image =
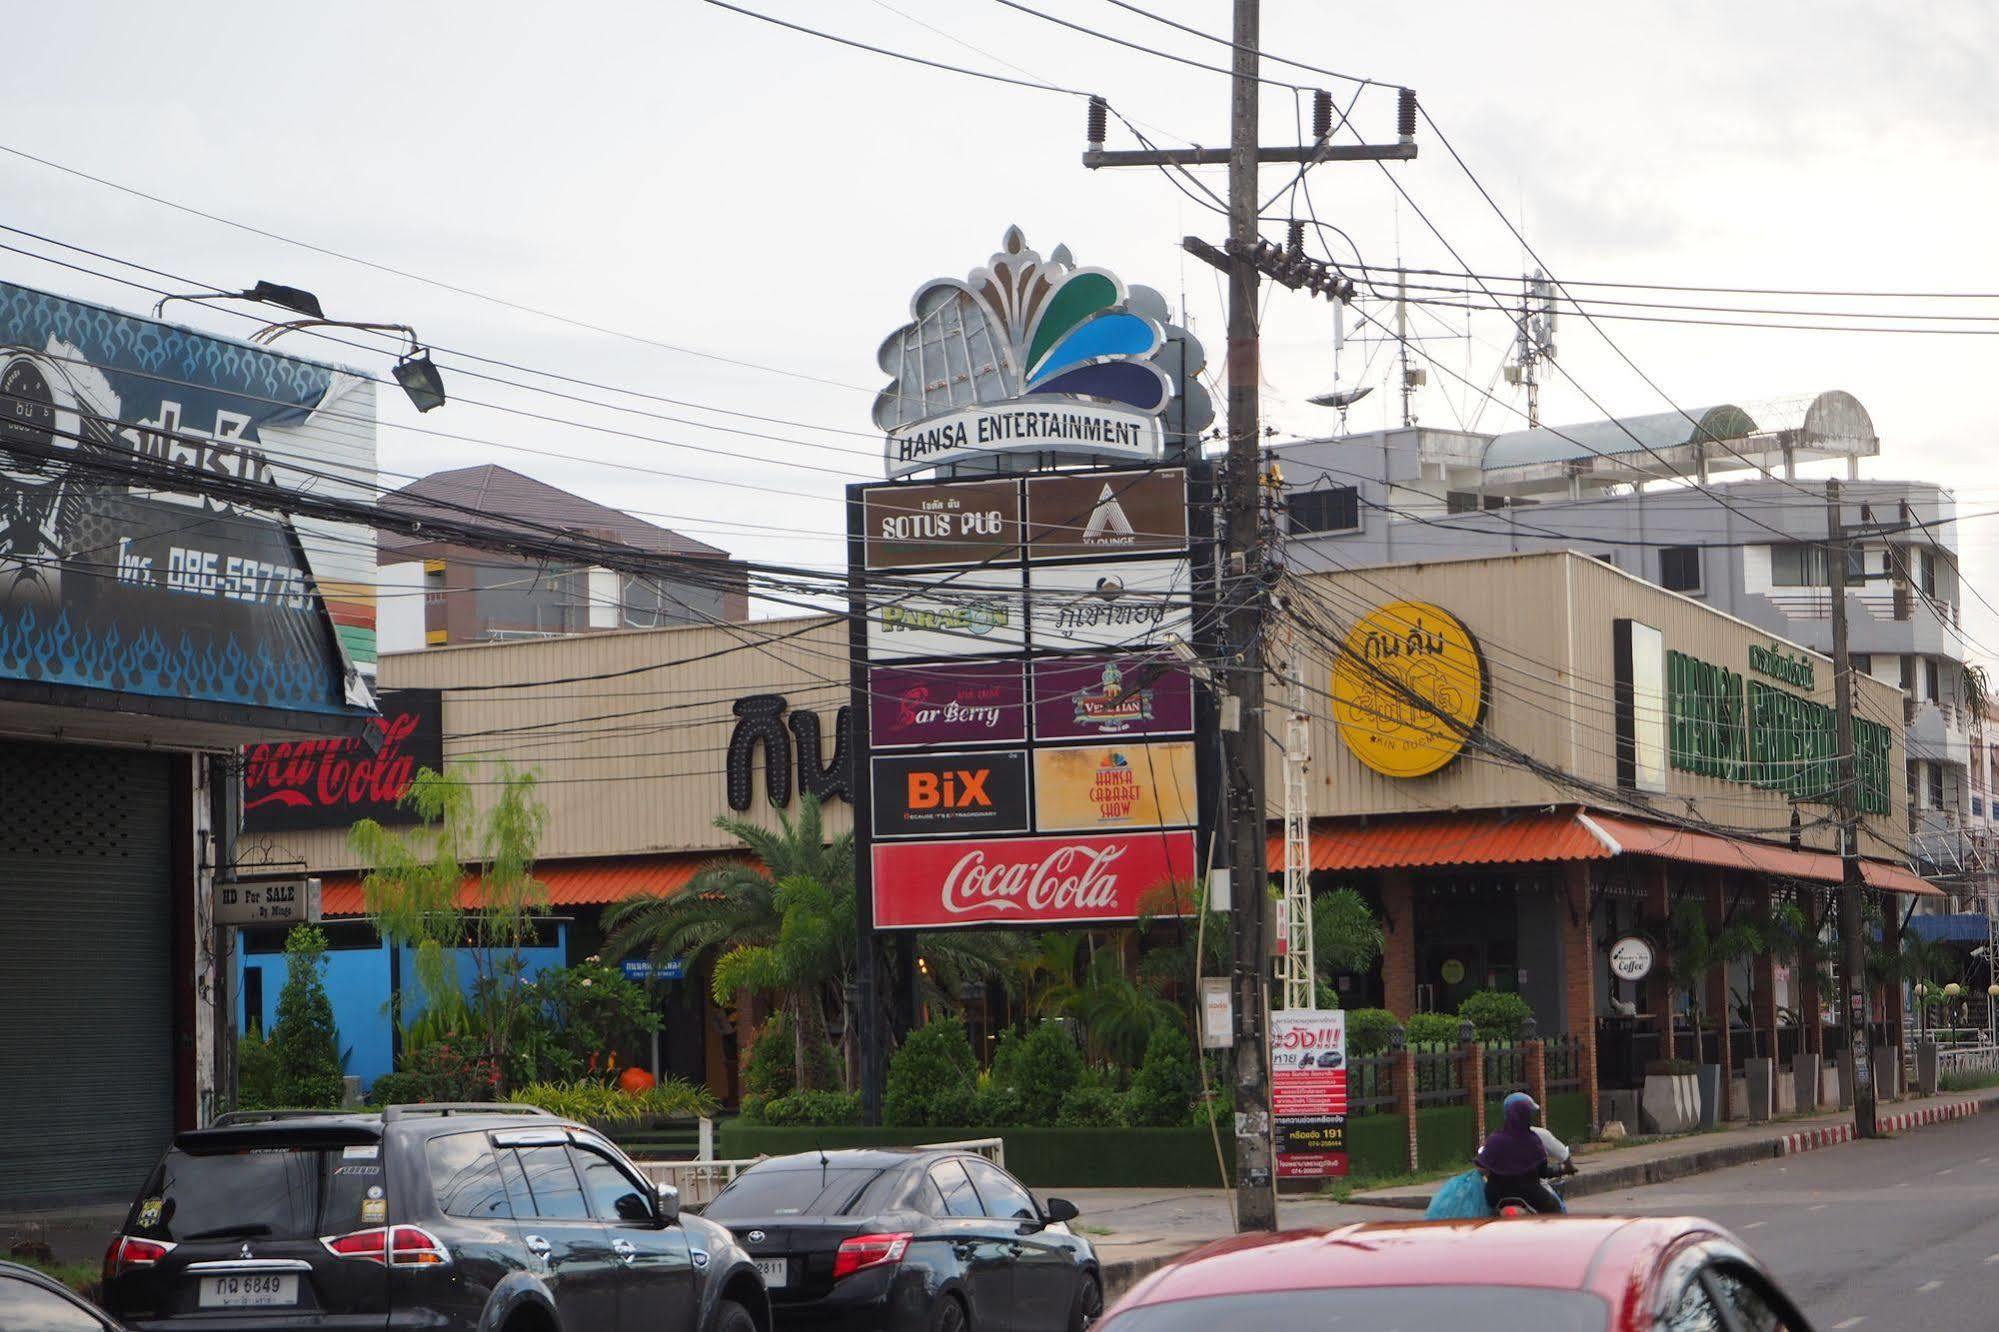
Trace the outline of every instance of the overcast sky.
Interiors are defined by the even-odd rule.
[[[1082,170],[1084,111],[1078,99],[913,67],[691,1],[556,6],[489,0],[480,4],[69,4],[10,13],[15,60],[0,91],[7,147],[406,272],[728,361],[589,331],[175,212],[12,156],[0,155],[5,223],[208,283],[240,287],[262,277],[312,288],[336,316],[409,322],[436,345],[703,406],[691,409],[569,385],[566,391],[684,420],[659,420],[451,375],[452,405],[423,419],[385,395],[379,455],[386,478],[497,460],[763,561],[827,564],[840,560],[838,486],[882,473],[868,408],[882,381],[873,356],[921,281],[983,264],[1011,222],[1044,254],[1058,244],[1180,301],[1218,363],[1224,322],[1218,276],[1181,256],[1179,237],[1224,229],[1157,172]],[[1986,0],[1376,4],[1268,2],[1265,50],[1418,89],[1424,105],[1559,277],[1730,286],[1999,292],[1992,219],[1999,213],[1999,8]],[[1682,407],[1849,389],[1869,408],[1883,446],[1863,475],[1937,478],[1957,488],[1962,515],[1999,511],[1992,403],[1997,338],[1767,331],[1608,322],[1620,347]],[[1159,142],[1225,142],[1228,81],[979,0],[746,0],[747,6],[900,50],[1099,92]],[[1328,433],[1335,418],[1303,401],[1333,384],[1331,307],[1280,291],[1266,306],[1266,404],[1280,431]],[[1312,172],[1311,203],[1375,264],[1456,265],[1372,164]],[[1521,248],[1427,132],[1417,161],[1390,169],[1451,243],[1480,272],[1519,273]],[[1559,329],[1561,367],[1615,415],[1665,410],[1665,400],[1573,318]],[[1443,310],[1417,320],[1425,351],[1484,387],[1503,361],[1507,320]],[[1206,63],[1229,53],[1100,0],[1037,0],[1037,9]],[[1511,429],[1523,399],[1500,383],[1495,404],[1435,371],[1418,407],[1423,423]],[[0,276],[133,309],[150,308],[151,294],[0,251]],[[1973,518],[1960,528],[1968,575],[1998,602],[1996,521]],[[1230,19],[1226,0],[1148,0],[1154,11],[1220,34]],[[1544,396],[1544,419],[1559,426],[1600,415],[1559,375]],[[1901,299],[1818,308],[1978,312],[1999,330],[1999,300],[1937,304]],[[1371,140],[1393,137],[1393,93],[1369,90],[1353,120]],[[1297,141],[1293,95],[1265,88],[1265,142]],[[292,339],[291,349],[385,371],[389,356]],[[1398,404],[1384,389],[1354,411],[1350,428],[1376,428]],[[1266,73],[1351,96],[1353,86],[1270,64]],[[191,321],[240,336],[256,325],[195,311]],[[1999,623],[1978,607],[1966,627],[1999,645]],[[1369,349],[1351,344],[1341,368],[1358,381]],[[1605,291],[1646,300],[1726,299]],[[1290,178],[1266,167],[1266,196]],[[1265,233],[1281,241],[1286,200]]]

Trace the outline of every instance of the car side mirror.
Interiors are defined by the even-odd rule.
[[[1079,1209],[1070,1201],[1062,1198],[1052,1197],[1046,1200],[1043,1211],[1047,1221],[1051,1223],[1065,1223],[1075,1219],[1079,1214]]]
[[[681,1211],[680,1194],[677,1186],[659,1181],[655,1186],[657,1216],[661,1224],[670,1224],[678,1220]]]

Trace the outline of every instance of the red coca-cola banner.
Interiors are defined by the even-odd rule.
[[[360,739],[307,740],[251,746],[244,751],[244,828],[248,833],[348,826],[365,817],[386,824],[415,822],[416,814],[399,804],[420,768],[442,769],[441,693],[436,690],[383,690],[379,700],[381,716],[372,723],[378,748]]]
[[[872,848],[874,917],[877,928],[943,928],[983,925],[1041,925],[1129,920],[1158,911],[1154,890],[1172,881],[1191,883],[1196,875],[1196,834],[1185,830],[1107,835],[875,844]]]

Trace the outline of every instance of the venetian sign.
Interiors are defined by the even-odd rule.
[[[1375,609],[1352,625],[1332,672],[1333,711],[1343,742],[1362,764],[1388,777],[1413,778],[1435,773],[1449,764],[1463,749],[1484,712],[1485,669],[1476,641],[1456,616],[1430,603],[1398,600]]]
[[[1110,562],[1035,568],[1029,597],[1033,646],[1038,651],[1097,648],[1165,647],[1175,638],[1187,639],[1191,632],[1192,611],[1190,563],[1187,559]]]
[[[1028,826],[1027,757],[1024,750],[892,755],[874,758],[871,769],[871,798],[876,836],[939,835],[1026,831]]]
[[[1089,739],[1135,735],[1167,735],[1192,731],[1193,725],[1193,682],[1182,666],[1166,660],[1136,657],[1064,657],[1037,661],[1032,665],[1035,736],[1042,740]]]
[[[1019,228],[1008,228],[1000,251],[964,279],[938,278],[920,287],[911,301],[912,320],[883,341],[878,364],[893,380],[877,397],[873,417],[886,436],[886,471],[892,477],[994,453],[1031,452],[1142,464],[1160,457],[1165,443],[1164,415],[1173,397],[1172,379],[1155,360],[1168,344],[1165,303],[1154,291],[1131,289],[1106,269],[1076,267],[1064,246],[1045,259],[1028,247]]]
[[[1176,468],[1120,474],[1034,477],[1027,481],[1027,522],[1030,559],[1036,560],[1077,556],[1134,554],[1182,550],[1189,544],[1186,472]]]
[[[874,668],[870,673],[870,741],[875,750],[946,744],[1022,741],[1027,738],[1027,711],[1021,662],[969,662],[930,666]]]
[[[875,925],[880,928],[946,928],[985,925],[1029,926],[1133,920],[1158,908],[1153,891],[1166,882],[1192,880],[1196,864],[1195,833],[1189,830],[1096,836],[1084,835],[975,840],[876,843],[871,849]]]
[[[1198,806],[1193,742],[1092,745],[1037,749],[1034,756],[1036,828],[1041,831],[1108,831],[1120,828],[1151,828],[1195,823]]]
[[[1013,479],[969,484],[878,486],[866,490],[862,500],[866,567],[871,569],[978,563],[1017,559],[1021,534],[1019,485]]]

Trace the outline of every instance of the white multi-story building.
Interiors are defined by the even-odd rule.
[[[1908,752],[1910,855],[1917,868],[1947,886],[1961,884],[1979,861],[1970,833],[1972,724],[1967,685],[1953,495],[1932,482],[1860,479],[1859,460],[1879,455],[1879,441],[1867,412],[1851,394],[1830,392],[1764,406],[1725,405],[1580,425],[1491,435],[1416,427],[1304,442],[1274,449],[1286,489],[1288,562],[1299,570],[1338,569],[1553,547],[1571,547],[1766,629],[1774,636],[1825,651],[1831,648],[1831,599],[1823,545],[1829,528],[1825,480],[1798,475],[1801,464],[1843,460],[1842,517],[1857,548],[1848,563],[1850,647],[1858,669],[1903,689],[1902,716],[1874,719],[1906,728]],[[1992,822],[1989,780],[1980,799],[1982,820]]]

